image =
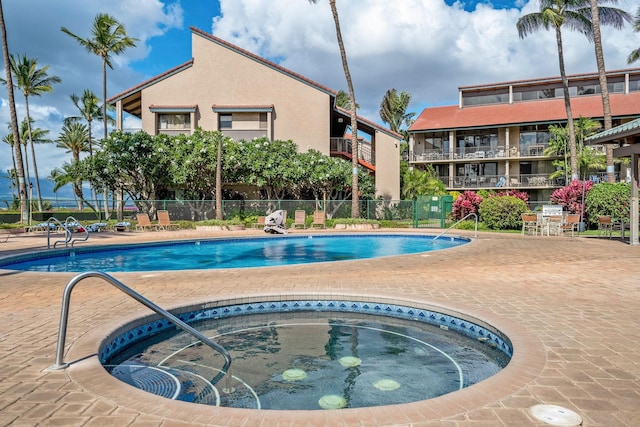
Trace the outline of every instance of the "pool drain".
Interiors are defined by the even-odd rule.
[[[556,426],[563,426],[567,427],[574,426],[578,426],[582,424],[582,417],[573,411],[559,406],[546,404],[540,404],[530,407],[530,412],[534,418],[548,424]]]

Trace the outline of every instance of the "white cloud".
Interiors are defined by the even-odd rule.
[[[456,104],[458,86],[559,75],[558,60],[554,32],[542,30],[523,39],[518,36],[515,23],[524,14],[538,12],[538,1],[513,0],[510,9],[505,1],[494,1],[496,8],[492,8],[489,1],[467,1],[448,6],[443,1],[423,0],[405,0],[393,2],[386,0],[337,0],[344,41],[361,114],[377,122],[380,102],[387,89],[405,90],[412,94],[411,110],[418,113],[426,106]],[[181,49],[188,55],[191,46],[177,46],[176,28],[188,34],[187,10],[194,5],[214,0],[136,0],[22,0],[3,3],[11,52],[39,58],[39,64],[50,66],[48,74],[60,76],[63,80],[51,93],[29,99],[38,126],[50,130],[51,139],[57,138],[64,117],[77,114],[68,96],[88,88],[102,97],[101,61],[84,50],[71,38],[60,31],[61,25],[82,36],[87,37],[95,15],[100,12],[111,14],[124,24],[130,36],[140,39],[138,46],[114,58],[114,70],[108,70],[109,97],[180,63],[167,63],[165,68],[149,73],[133,71],[132,62],[157,69],[159,63],[164,65],[167,51]],[[346,88],[331,11],[327,0],[312,4],[304,0],[221,0],[222,15],[212,20],[212,26],[205,30],[336,90]],[[640,36],[629,24],[623,31],[602,28],[607,69],[627,68],[626,59],[630,51],[640,45]],[[567,73],[595,72],[593,46],[583,35],[563,31]],[[43,165],[40,175],[44,177],[70,157],[61,150],[50,147],[38,147],[38,163]],[[12,168],[9,147],[0,143],[0,170]],[[0,111],[0,130],[9,119],[5,92],[0,93],[3,107]],[[637,4],[630,0],[620,0],[617,6],[635,15]],[[152,51],[150,41],[163,40],[162,51]],[[16,100],[22,116],[24,100],[17,91]],[[124,126],[139,126],[137,121],[129,118]],[[98,124],[93,132],[102,134]]]
[[[77,115],[77,110],[68,97],[74,93],[80,95],[86,89],[90,89],[102,98],[102,85],[101,60],[81,47],[75,40],[60,31],[61,26],[67,27],[73,33],[85,38],[90,35],[90,28],[97,13],[109,13],[124,25],[129,36],[139,39],[138,46],[113,57],[114,70],[108,69],[108,97],[147,78],[133,71],[128,64],[133,61],[144,59],[149,55],[148,41],[153,37],[160,37],[173,28],[182,28],[183,12],[179,2],[163,2],[159,0],[138,0],[134,2],[123,0],[112,0],[107,2],[99,0],[24,0],[3,3],[9,49],[12,54],[25,54],[31,58],[37,58],[40,66],[49,65],[48,74],[62,77],[62,83],[54,85],[53,92],[29,98],[30,112],[38,127],[51,130],[49,136],[53,141],[58,137],[64,117]],[[46,178],[54,168],[71,159],[70,155],[52,144],[36,147],[40,179]],[[3,107],[0,112],[1,136],[8,133],[4,124],[10,122],[6,90],[0,92]],[[0,170],[5,171],[13,167],[9,145],[0,143]],[[24,116],[24,99],[19,91],[14,91],[20,121]],[[97,122],[94,126],[94,134],[101,134],[102,128]],[[4,66],[0,66],[3,78],[5,74]]]

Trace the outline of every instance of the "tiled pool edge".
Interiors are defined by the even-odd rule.
[[[68,361],[79,360],[68,368],[68,376],[90,393],[110,400],[115,404],[135,410],[172,419],[212,425],[231,425],[235,422],[224,423],[226,419],[235,419],[251,420],[251,425],[296,417],[308,420],[309,425],[314,425],[318,417],[323,417],[327,425],[353,425],[344,421],[356,419],[364,425],[387,425],[379,420],[389,418],[390,411],[397,414],[397,423],[422,422],[447,418],[493,403],[522,389],[540,373],[545,363],[545,356],[543,346],[536,336],[530,333],[521,325],[492,313],[461,307],[450,308],[447,303],[443,304],[420,301],[411,301],[411,306],[426,307],[436,307],[444,311],[473,317],[493,325],[510,338],[515,353],[508,366],[497,374],[468,388],[433,399],[409,404],[358,409],[348,409],[337,411],[312,411],[265,411],[242,409],[208,407],[163,399],[127,385],[110,376],[102,366],[96,354],[97,350],[108,333],[123,328],[139,318],[140,314],[91,331],[75,342],[69,350]],[[252,302],[257,298],[266,298],[274,301],[287,300],[311,295],[303,293],[255,295],[223,299],[225,303],[235,302],[240,303]],[[369,295],[365,293],[356,296],[367,301],[383,301],[387,303],[407,304],[407,300],[398,299],[385,295]],[[355,298],[350,294],[331,294],[313,293],[313,298]],[[189,413],[189,419],[185,420],[185,410]]]

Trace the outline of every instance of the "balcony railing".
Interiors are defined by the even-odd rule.
[[[565,185],[565,181],[564,177],[551,179],[547,175],[541,174],[533,174],[529,175],[512,175],[508,176],[502,175],[459,176],[452,177],[439,177],[448,189],[492,189],[496,190],[507,189],[533,189],[558,188]]]
[[[352,143],[351,139],[345,138],[330,138],[330,152],[336,152],[345,153],[351,156],[352,152]],[[372,165],[375,165],[375,152],[372,147],[370,143],[359,141],[358,147],[359,159]]]
[[[478,160],[507,158],[540,157],[547,158],[560,156],[545,156],[544,151],[548,148],[548,144],[535,144],[522,147],[511,147],[507,150],[504,146],[488,147],[467,147],[463,149],[458,149],[453,153],[444,151],[440,149],[429,149],[419,152],[414,152],[410,154],[410,162],[428,162],[449,161],[464,162],[468,160]],[[605,145],[593,145],[589,146],[598,153],[604,155],[606,151]]]

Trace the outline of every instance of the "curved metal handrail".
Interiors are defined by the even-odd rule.
[[[66,337],[71,293],[76,284],[85,279],[93,277],[102,279],[108,283],[114,286],[129,296],[152,310],[199,340],[221,354],[225,361],[224,365],[220,373],[211,382],[215,385],[223,376],[227,375],[227,385],[223,391],[227,390],[231,391],[230,383],[231,377],[230,369],[231,361],[231,357],[227,350],[175,316],[144,297],[113,277],[105,273],[97,271],[81,273],[69,281],[64,290],[63,295],[55,362],[49,369],[56,370],[64,369],[69,365],[64,360],[64,352]]]
[[[71,241],[71,247],[73,247],[76,241],[84,241],[88,240],[89,236],[89,232],[87,228],[82,225],[77,219],[72,216],[68,216],[65,221],[65,228],[69,229],[69,230],[71,234],[71,230],[69,226],[71,224],[76,224],[81,227],[83,231],[82,232],[84,236],[83,238],[77,237],[79,238],[72,238]]]
[[[478,215],[475,213],[470,213],[446,229],[435,237],[432,241],[432,243],[436,241],[435,240],[443,235],[448,231],[466,219],[472,216],[476,217],[475,218],[475,230],[474,237],[478,238],[477,237],[478,229]]]
[[[61,223],[58,219],[54,217],[50,217],[46,222],[47,226],[47,248],[51,248],[50,240],[51,230],[51,226],[52,224],[56,226],[56,229],[63,229],[65,234],[64,240],[58,240],[52,245],[54,249],[58,243],[63,243],[67,246],[72,237],[71,233],[65,224]]]

